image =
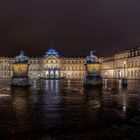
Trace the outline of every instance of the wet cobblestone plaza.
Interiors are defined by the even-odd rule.
[[[6,80],[0,80],[0,139],[61,139],[66,139],[70,140],[81,139],[89,139],[105,140],[103,139],[114,140],[132,140],[139,139],[140,133],[140,81],[129,81],[128,86],[124,88],[120,85],[118,81],[108,81],[104,86],[100,87],[89,88],[85,88],[82,81],[74,80],[76,81],[54,80],[32,80],[32,86],[28,88],[10,88],[10,81]]]

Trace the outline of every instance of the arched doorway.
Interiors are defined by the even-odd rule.
[[[50,79],[56,79],[60,78],[60,69],[58,68],[49,68],[45,70],[45,78]]]

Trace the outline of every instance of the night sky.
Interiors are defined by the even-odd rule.
[[[140,0],[1,0],[0,3],[0,55],[3,56],[13,55],[17,55],[18,51],[23,50],[30,56],[39,56],[43,55],[46,50],[50,48],[52,39],[54,43],[53,47],[57,50],[63,55],[87,55],[89,50],[96,50],[97,54],[104,55],[108,55],[112,52],[119,50],[136,47],[137,42],[140,42]]]

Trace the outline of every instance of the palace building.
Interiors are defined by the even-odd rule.
[[[103,77],[118,79],[122,78],[133,79],[140,79],[140,48],[136,48],[136,49],[125,50],[117,53],[115,53],[108,57],[104,57],[101,70],[102,76]]]
[[[60,78],[73,79],[82,79],[85,77],[86,73],[85,65],[86,63],[86,57],[64,57],[59,54],[55,49],[49,49],[45,54],[43,57],[37,58],[30,58],[29,61],[29,77],[32,78],[39,78],[56,79]],[[136,49],[125,50],[125,51],[114,53],[110,56],[106,57],[99,57],[99,62],[101,65],[101,75],[103,78],[107,78],[116,79],[127,77],[129,79],[140,79],[140,48],[136,48]],[[0,78],[9,78],[13,76],[12,64],[14,63],[14,58],[4,57],[0,57]]]
[[[85,67],[86,59],[83,57],[63,57],[54,49],[49,49],[42,58],[30,58],[29,61],[29,77],[32,78],[46,78],[50,79],[59,78],[73,78],[80,79],[84,78],[85,74]],[[1,57],[0,60],[0,78],[8,78],[12,77],[13,73],[12,69],[12,65],[14,62],[14,58]]]

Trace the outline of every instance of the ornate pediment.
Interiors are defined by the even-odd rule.
[[[51,59],[57,59],[59,57],[53,56],[55,55],[51,55],[46,58]]]

